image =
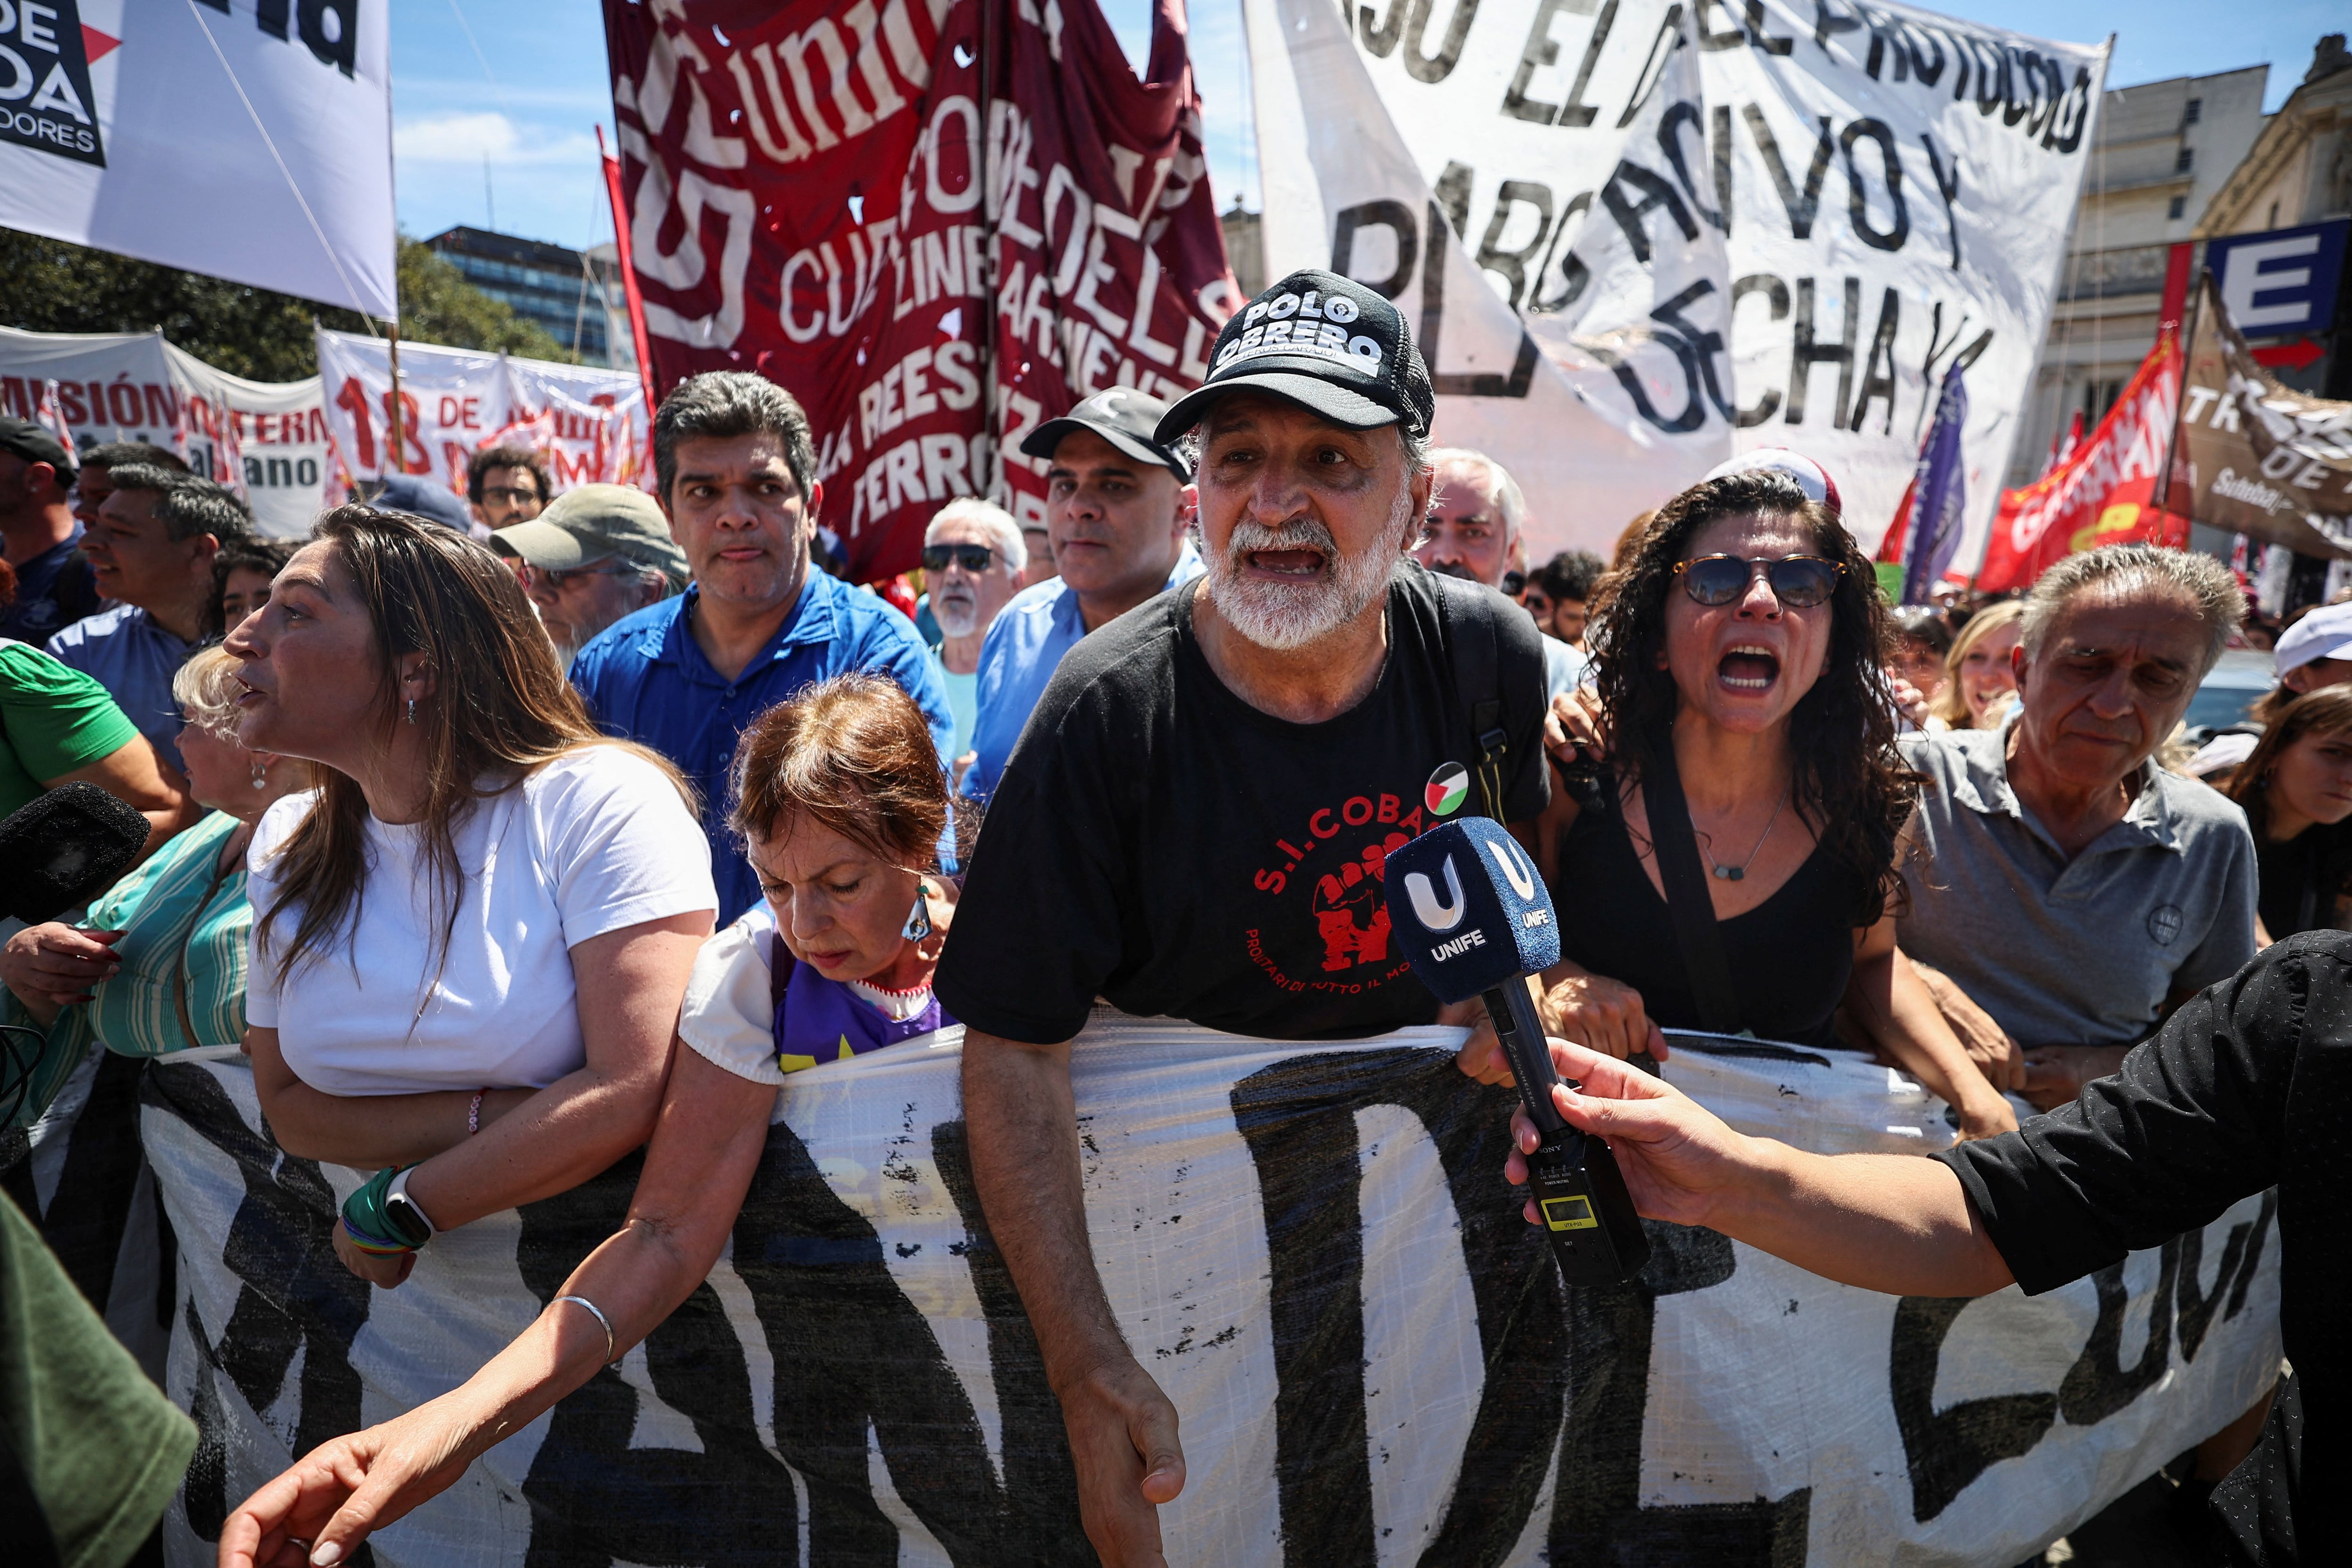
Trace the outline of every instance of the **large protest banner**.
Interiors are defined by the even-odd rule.
[[[1654,454],[1655,479],[1638,504],[1654,507],[1714,454],[1764,445],[1797,446],[1837,476],[1850,524],[1870,549],[1895,515],[1946,369],[1966,366],[1972,410],[1963,435],[1970,502],[1960,564],[1977,559],[2050,308],[2105,71],[2106,50],[2040,41],[1891,4],[1633,0],[1403,0],[1344,6],[1328,27],[1314,0],[1248,0],[1270,270],[1339,260],[1369,284],[1412,279],[1344,241],[1382,212],[1442,214],[1448,239],[1574,382],[1575,395]],[[1600,480],[1584,477],[1581,432],[1562,437],[1534,377],[1507,377],[1440,398],[1439,434],[1461,429],[1525,475],[1541,542],[1606,548],[1627,519],[1621,444],[1593,443]],[[1400,137],[1418,177],[1367,193],[1367,157],[1351,152],[1365,110],[1325,57],[1328,34],[1345,34],[1386,120],[1360,138]],[[1580,353],[1627,367],[1596,382]],[[1633,300],[1655,300],[1637,320],[1619,314]],[[1308,130],[1337,118],[1346,137]]]
[[[0,225],[387,317],[396,315],[387,0],[266,0],[257,5],[224,0],[54,0],[10,5],[0,63]]]
[[[390,347],[383,339],[319,329],[316,335],[326,427],[345,484],[404,474],[432,477],[460,496],[466,492],[467,462],[478,449],[493,444],[519,444],[539,453],[555,493],[586,482],[653,486],[650,423],[639,379],[631,372],[517,359],[501,353],[409,343],[402,346],[398,440],[394,441]]]
[[[2352,537],[2352,402],[2321,399],[2283,385],[2254,359],[2210,271],[2201,275],[2190,331],[2182,391],[2164,503],[2200,520],[2312,556],[2352,558],[2352,546],[2337,540],[2336,532]]]
[[[915,567],[922,528],[941,503],[959,495],[996,494],[1025,518],[1043,517],[1043,465],[1016,453],[1023,434],[1094,392],[1122,383],[1171,398],[1205,376],[1204,352],[1235,300],[1202,153],[1180,0],[1157,5],[1148,81],[1138,81],[1097,6],[1051,0],[819,0],[762,13],[691,0],[659,6],[606,0],[605,17],[627,216],[657,391],[703,370],[757,370],[792,391],[812,416],[829,495],[823,510],[860,580]]]
[[[1162,1517],[1171,1562],[1343,1565],[1622,1563],[2006,1564],[2023,1559],[2251,1405],[2277,1370],[2277,1241],[2268,1194],[2240,1202],[2206,1227],[2047,1296],[1902,1300],[1833,1285],[1706,1230],[1653,1226],[1654,1261],[1627,1286],[1568,1291],[1500,1176],[1510,1100],[1453,1065],[1460,1031],[1425,1028],[1344,1047],[1252,1040],[1099,1011],[1072,1054],[1092,1246],[1126,1336],[1181,1411],[1190,1479]],[[484,1458],[456,1488],[373,1538],[376,1564],[978,1564],[1087,1561],[1058,1407],[973,1192],[953,1032],[797,1074],[781,1096],[766,1156],[719,1268],[645,1344]],[[244,1060],[219,1051],[148,1067],[143,1135],[182,1250],[167,1388],[201,1423],[205,1442],[165,1529],[173,1563],[205,1563],[225,1511],[310,1446],[452,1388],[530,1321],[626,1210],[635,1157],[572,1193],[438,1238],[399,1291],[373,1291],[331,1256],[336,1207],[361,1175],[284,1155],[266,1135]],[[1678,1037],[1668,1076],[1742,1128],[1823,1151],[1930,1151],[1951,1140],[1943,1107],[1906,1079],[1857,1059],[1738,1040]]]
[[[105,442],[142,441],[173,450],[195,470],[242,492],[252,507],[259,531],[280,537],[304,537],[320,507],[340,499],[316,377],[283,383],[255,382],[218,370],[166,342],[161,334],[50,334],[0,328],[0,413],[39,421],[79,448]]]

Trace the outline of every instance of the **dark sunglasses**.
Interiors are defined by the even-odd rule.
[[[994,554],[991,547],[971,544],[926,545],[921,551],[921,565],[926,571],[945,571],[951,564],[958,565],[970,573],[980,574],[989,570]]]
[[[1830,600],[1845,568],[1843,564],[1818,556],[1794,555],[1778,559],[1752,561],[1728,554],[1716,554],[1676,564],[1674,569],[1691,601],[1706,607],[1727,606],[1745,596],[1756,576],[1761,575],[1782,605],[1795,608],[1817,607]]]

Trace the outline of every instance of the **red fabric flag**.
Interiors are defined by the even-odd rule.
[[[1148,82],[1139,82],[1098,7],[1043,0],[805,0],[775,7],[727,0],[606,1],[604,8],[623,170],[656,391],[703,370],[757,370],[795,393],[816,428],[824,523],[840,538],[852,577],[871,581],[917,566],[923,526],[949,498],[993,494],[1025,521],[1043,518],[1043,465],[1016,452],[1024,433],[1098,390],[1128,384],[1170,400],[1200,382],[1217,328],[1241,299],[1229,272],[1200,140],[1200,101],[1189,69],[1181,0],[1158,0]]]
[[[2023,489],[2004,490],[1976,586],[1979,591],[2002,591],[2029,585],[2064,555],[2101,545],[2140,540],[2185,549],[2190,519],[2153,507],[2150,494],[2166,461],[2181,382],[2182,358],[2176,335],[2167,332],[2160,339],[2096,429],[2059,468]]]

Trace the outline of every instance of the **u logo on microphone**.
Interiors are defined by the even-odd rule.
[[[1427,876],[1418,873],[1408,873],[1404,878],[1404,885],[1414,916],[1427,929],[1433,932],[1448,931],[1460,923],[1466,910],[1466,902],[1457,872],[1449,854],[1444,862],[1443,873],[1451,902],[1449,905],[1437,903],[1434,887]]]
[[[1532,902],[1536,899],[1537,881],[1533,862],[1516,841],[1486,838],[1485,845],[1512,887],[1522,900]],[[1452,869],[1449,858],[1447,868],[1450,876]]]

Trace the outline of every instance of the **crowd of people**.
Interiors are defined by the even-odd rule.
[[[2261,1046],[2252,995],[2304,994],[2352,948],[2286,937],[2345,928],[2352,880],[2351,606],[2290,627],[2257,737],[2217,789],[2177,767],[2187,704],[2243,622],[2243,586],[2206,556],[2127,545],[2068,557],[2021,601],[1889,611],[1822,470],[1793,454],[1750,454],[1633,521],[1613,553],[1528,561],[1528,500],[1491,456],[1430,443],[1435,395],[1402,317],[1378,292],[1314,270],[1276,282],[1220,333],[1206,383],[1171,404],[1128,388],[1096,394],[1024,438],[1047,486],[1042,530],[977,497],[949,503],[925,529],[917,616],[830,574],[815,544],[825,492],[806,414],[760,375],[715,371],[679,383],[655,418],[655,493],[591,484],[557,495],[528,450],[479,453],[463,501],[397,487],[326,513],[306,541],[262,539],[239,498],[154,446],[64,447],[37,425],[0,422],[0,816],[68,781],[92,781],[147,814],[153,831],[139,866],[74,917],[16,930],[0,951],[7,1019],[43,1041],[13,1120],[28,1126],[85,1057],[241,1046],[271,1135],[287,1153],[362,1172],[335,1243],[352,1273],[393,1290],[436,1235],[568,1189],[646,1146],[629,1223],[581,1263],[543,1316],[457,1391],[303,1457],[231,1518],[223,1562],[330,1567],[653,1330],[711,1270],[750,1186],[788,1075],[957,1025],[977,1192],[1062,1403],[1087,1535],[1108,1563],[1158,1562],[1157,1511],[1186,1483],[1175,1409],[1119,1332],[1088,1251],[1069,1051],[1097,1003],[1259,1039],[1348,1040],[1433,1021],[1466,1026],[1461,1071],[1491,1084],[1510,1072],[1479,1006],[1444,1008],[1388,955],[1382,859],[1434,820],[1448,769],[1537,857],[1558,904],[1563,959],[1534,982],[1572,1120],[1613,1138],[1646,1213],[1720,1228],[1837,1278],[1915,1294],[2057,1285],[2289,1174],[2295,1102]],[[1757,1152],[1660,1081],[1670,1030],[1747,1034],[1896,1066],[1951,1106],[1961,1151],[1891,1174]],[[2231,1540],[2282,1529],[2255,1448],[2272,1396],[2201,1446],[2191,1490],[2242,1481]],[[2102,1230],[2118,1160],[2157,1158],[2164,1105],[2198,1127],[2207,1181],[2194,1195],[2151,1182]],[[2294,1336],[2313,1308],[2290,1288],[2289,1352],[2316,1406],[2340,1358]],[[2189,1060],[2225,1034],[2240,1056]]]

